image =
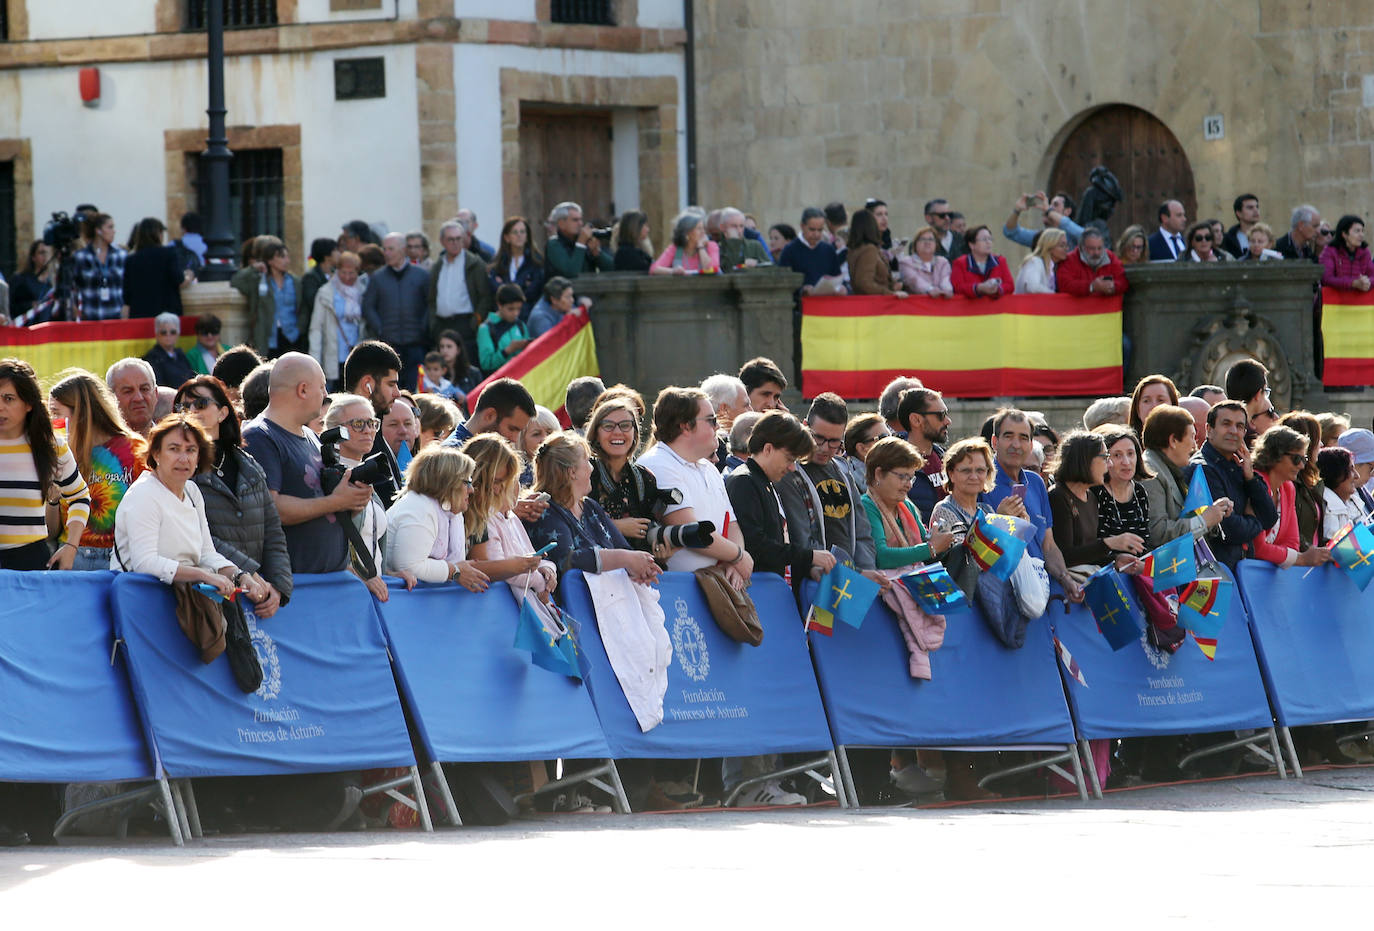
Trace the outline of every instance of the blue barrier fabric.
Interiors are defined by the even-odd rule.
[[[271,619],[257,623],[253,639],[263,666],[264,682],[256,693],[244,694],[236,687],[225,656],[206,666],[177,624],[172,590],[149,575],[119,574],[113,584],[112,602],[117,635],[124,640],[136,699],[157,759],[169,777],[289,774],[414,765],[415,761],[372,596],[356,578],[346,573],[297,576],[292,601]]]
[[[1250,613],[1252,630],[1280,725],[1293,726],[1374,718],[1374,587],[1361,593],[1343,571],[1333,565],[1319,567],[1304,579],[1305,568],[1281,570],[1261,561],[1247,560],[1240,564],[1237,574],[1241,596]],[[1218,639],[1218,659],[1227,641]]]
[[[559,588],[569,613],[580,622],[579,642],[592,699],[614,758],[693,758],[829,750],[831,745],[821,701],[806,650],[802,625],[792,592],[780,577],[757,572],[750,588],[765,634],[758,648],[735,642],[720,631],[692,573],[668,572],[659,578],[660,598],[673,647],[662,724],[642,734],[600,641],[589,590],[580,572],[568,572]]]
[[[1273,721],[1241,600],[1232,598],[1218,636],[1215,660],[1208,660],[1190,636],[1173,655],[1154,649],[1141,634],[1137,641],[1114,653],[1086,608],[1076,604],[1066,616],[1059,602],[1052,602],[1047,616],[1057,636],[1072,654],[1088,684],[1087,688],[1066,676],[1066,688],[1080,736],[1089,739],[1213,732],[1246,728],[1269,728]],[[1134,588],[1127,586],[1128,597],[1135,599]]]
[[[139,723],[124,666],[109,663],[113,632],[109,607],[111,572],[34,572],[0,571],[0,712],[0,781],[73,782],[152,779],[153,767]]]
[[[533,665],[529,653],[512,647],[520,609],[505,582],[479,595],[455,585],[422,585],[408,593],[401,582],[391,584],[389,601],[377,606],[391,649],[393,663],[414,724],[430,759],[445,762],[511,761],[563,758],[605,758],[611,755],[587,690],[578,681]]]
[[[1057,662],[1046,621],[1031,621],[1022,649],[1007,649],[992,634],[978,607],[948,615],[944,644],[931,655],[932,679],[921,680],[910,677],[907,648],[894,613],[880,600],[874,603],[861,629],[836,627],[833,637],[811,634],[811,648],[833,737],[836,745],[890,747],[932,746],[1006,746],[1074,743],[1074,732],[1056,666]],[[803,590],[803,599],[810,599],[810,587]]]

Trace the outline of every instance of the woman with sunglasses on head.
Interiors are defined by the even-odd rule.
[[[59,379],[49,393],[48,407],[57,430],[65,425],[67,443],[91,492],[90,516],[80,540],[72,568],[85,571],[106,570],[110,567],[116,510],[125,493],[143,470],[142,455],[144,440],[128,428],[119,412],[116,399],[103,380],[84,370],[71,369],[59,374]],[[48,507],[49,530],[56,535],[60,545],[65,543],[68,508],[65,501],[50,501]]]
[[[266,597],[254,603],[254,614],[263,619],[273,616],[290,598],[293,587],[292,571],[280,518],[261,466],[241,446],[240,422],[225,387],[217,377],[199,376],[181,386],[174,399],[174,412],[191,416],[202,428],[213,445],[208,468],[195,475],[193,480],[204,500],[206,517],[215,549],[247,574],[249,580],[265,589]]]
[[[868,452],[876,442],[892,434],[882,416],[878,413],[870,412],[851,417],[846,425],[844,436],[844,448],[846,455],[837,459],[840,465],[853,479],[861,494],[867,491],[867,475],[865,462]]]
[[[647,533],[654,522],[654,511],[659,499],[659,490],[653,474],[633,461],[639,450],[639,416],[631,399],[623,397],[614,397],[599,404],[589,418],[586,434],[592,455],[591,497],[600,504],[633,548],[648,551]]]
[[[1300,534],[1295,502],[1296,494],[1295,483],[1308,464],[1309,438],[1287,426],[1274,426],[1261,435],[1257,441],[1252,455],[1254,471],[1266,484],[1279,512],[1278,522],[1255,537],[1253,542],[1255,557],[1283,568],[1294,566],[1316,566],[1331,561],[1332,555],[1326,548],[1315,545],[1315,539],[1303,540]]]
[[[1174,261],[1181,262],[1197,262],[1208,263],[1233,261],[1232,256],[1219,248],[1214,232],[1207,221],[1197,221],[1188,227],[1184,237],[1185,247]]]

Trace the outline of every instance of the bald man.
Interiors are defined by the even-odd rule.
[[[323,494],[320,479],[322,465],[319,438],[306,426],[319,415],[325,394],[325,376],[318,362],[309,355],[290,351],[276,360],[270,375],[268,409],[242,429],[244,446],[266,473],[268,487],[279,512],[294,573],[326,573],[346,570],[349,565],[348,541],[338,516],[340,512],[359,512],[371,500],[371,486],[351,482],[351,469],[330,495]]]
[[[429,347],[428,311],[429,272],[410,262],[406,252],[404,234],[393,232],[384,237],[382,247],[386,265],[372,274],[362,302],[362,312],[371,333],[390,345],[400,356],[402,363],[400,378],[402,386],[413,391],[416,387],[418,370]]]
[[[1207,416],[1211,406],[1207,401],[1200,397],[1186,396],[1179,399],[1178,406],[1183,408],[1193,415],[1196,447],[1200,449],[1207,436]]]

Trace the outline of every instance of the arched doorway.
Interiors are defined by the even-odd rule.
[[[1167,126],[1145,110],[1130,105],[1109,105],[1092,112],[1070,131],[1055,157],[1050,175],[1049,192],[1064,190],[1080,201],[1087,186],[1091,169],[1103,164],[1115,174],[1122,188],[1123,198],[1108,222],[1114,240],[1130,224],[1140,224],[1150,233],[1157,229],[1157,207],[1166,199],[1180,200],[1190,221],[1196,218],[1196,195],[1192,170],[1182,146]]]

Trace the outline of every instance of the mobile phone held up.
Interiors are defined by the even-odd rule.
[[[1024,502],[1027,491],[1027,485],[1024,483],[1017,483],[1012,485],[1011,493],[1022,500]]]

